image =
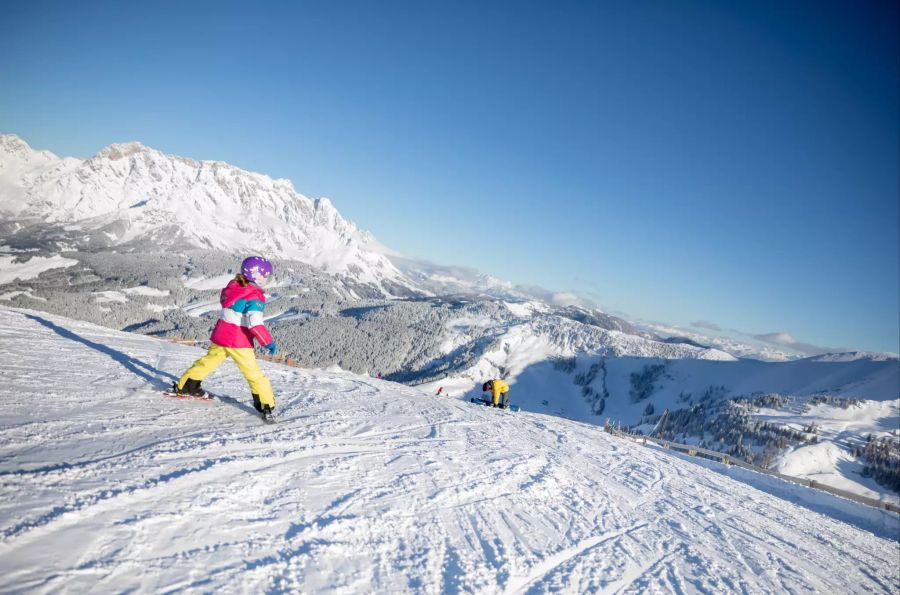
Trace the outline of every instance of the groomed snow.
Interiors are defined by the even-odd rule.
[[[346,373],[308,370],[263,364],[278,394],[279,423],[264,426],[250,407],[248,389],[230,362],[204,383],[223,396],[216,403],[170,400],[157,393],[203,351],[36,312],[0,308],[0,477],[0,592],[34,591],[359,592],[753,592],[895,593],[900,584],[898,516],[753,474],[751,479],[713,464],[701,464],[609,436],[596,427],[538,414],[502,412],[440,397],[425,398],[411,388]]]

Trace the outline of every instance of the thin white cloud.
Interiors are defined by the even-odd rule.
[[[847,348],[839,348],[819,346],[799,341],[794,336],[786,332],[783,331],[779,332],[748,335],[763,342],[782,347],[785,347],[804,354],[811,355],[818,355],[826,353],[844,352],[849,351]]]
[[[795,336],[788,332],[780,331],[765,333],[750,333],[734,329],[725,328],[714,322],[703,319],[689,323],[692,328],[704,329],[752,338],[763,343],[780,348],[787,349],[793,352],[810,356],[828,353],[837,353],[846,352],[852,350],[844,347],[832,347],[816,345],[798,340]]]
[[[558,293],[553,293],[550,299],[553,304],[561,306],[579,305],[583,304],[583,300],[573,293],[569,292],[556,292]]]
[[[691,327],[705,329],[721,332],[725,330],[719,325],[713,322],[702,320],[698,320],[700,321],[691,322],[690,325]]]

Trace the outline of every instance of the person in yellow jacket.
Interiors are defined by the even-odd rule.
[[[505,409],[509,407],[509,385],[504,381],[500,379],[493,379],[484,383],[482,389],[484,393],[490,391],[492,396],[492,406]]]

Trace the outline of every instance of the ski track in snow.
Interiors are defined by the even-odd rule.
[[[343,374],[263,364],[278,394],[279,423],[263,425],[249,404],[249,392],[236,368],[229,361],[204,383],[223,398],[213,403],[167,399],[157,394],[202,351],[39,313],[0,308],[0,393],[4,401],[0,430],[0,591],[289,592],[293,591],[538,593],[551,592],[677,593],[898,592],[900,544],[895,538],[898,517],[833,498],[837,505],[888,524],[881,536],[760,490],[703,466],[606,435],[597,427],[538,414],[501,412],[450,399],[426,398],[401,385]]]

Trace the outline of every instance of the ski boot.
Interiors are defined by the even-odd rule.
[[[274,423],[275,421],[274,410],[272,406],[262,404],[258,395],[256,394],[252,394],[254,407],[261,415],[262,419],[268,423]]]
[[[201,380],[189,379],[185,381],[185,382],[183,387],[179,388],[177,381],[173,383],[172,393],[173,392],[178,395],[190,396],[196,398],[208,398],[206,392],[201,387]]]

